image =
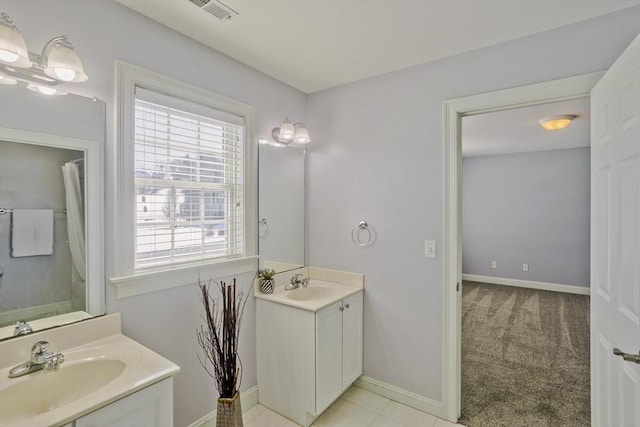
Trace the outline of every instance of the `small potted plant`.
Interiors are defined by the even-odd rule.
[[[272,294],[274,287],[274,277],[276,273],[274,269],[263,268],[258,271],[258,277],[260,280],[260,289],[261,293],[268,294]]]

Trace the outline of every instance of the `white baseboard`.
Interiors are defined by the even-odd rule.
[[[6,325],[13,324],[18,320],[22,321],[36,319],[46,316],[59,315],[57,314],[72,312],[72,301],[70,300],[63,301],[36,306],[28,307],[14,310],[6,311],[0,314],[0,324]]]
[[[354,385],[362,388],[374,393],[388,398],[405,405],[430,414],[439,418],[442,417],[442,403],[417,394],[386,383],[364,376],[360,376],[354,383]]]
[[[551,283],[513,279],[486,276],[470,274],[462,274],[462,279],[468,281],[510,286],[517,287],[543,290],[576,294],[585,295],[590,295],[590,288],[581,286]]]
[[[240,395],[241,401],[241,405],[243,412],[247,411],[258,403],[258,388],[259,387],[255,386],[243,392],[242,391]],[[189,427],[215,427],[216,421],[216,415],[217,411],[214,411],[208,414],[196,421],[189,425]]]

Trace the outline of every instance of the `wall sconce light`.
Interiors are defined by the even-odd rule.
[[[553,131],[562,129],[566,127],[570,124],[572,120],[578,116],[572,115],[558,115],[560,116],[555,116],[539,120],[540,125],[545,129]]]
[[[0,84],[15,84],[19,81],[26,82],[28,89],[48,95],[63,95],[67,93],[59,91],[54,87],[60,82],[83,82],[88,79],[79,57],[75,51],[73,46],[66,36],[55,37],[46,43],[40,55],[29,52],[23,37],[9,16],[5,13],[0,13]]]
[[[280,127],[277,127],[272,130],[272,137],[276,142],[287,145],[291,143],[304,144],[311,142],[310,136],[308,130],[301,121],[292,125],[288,117],[287,117]]]

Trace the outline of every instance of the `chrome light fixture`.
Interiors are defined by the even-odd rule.
[[[281,125],[272,130],[272,138],[278,143],[287,145],[291,143],[304,144],[311,142],[309,132],[302,122],[299,122],[292,124],[288,117],[287,117]]]
[[[36,92],[48,95],[62,95],[67,94],[54,87],[60,82],[82,82],[88,79],[81,62],[73,46],[66,36],[55,37],[46,43],[40,55],[28,52],[24,39],[14,23],[6,13],[0,13],[0,84],[16,84],[18,80],[27,83],[27,88]]]
[[[26,44],[25,40],[9,16],[5,13],[0,13],[0,61],[20,68],[28,68],[32,66]]]
[[[558,115],[560,116],[555,116],[539,120],[540,124],[544,129],[553,131],[562,129],[570,125],[570,122],[578,116],[572,115]]]

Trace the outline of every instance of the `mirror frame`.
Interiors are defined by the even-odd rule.
[[[106,311],[106,294],[104,272],[104,257],[103,200],[104,191],[103,168],[101,160],[102,142],[96,141],[35,132],[19,129],[0,127],[0,140],[19,143],[82,151],[85,159],[85,184],[84,193],[85,201],[84,218],[85,222],[86,280],[87,285],[86,312],[94,316],[104,315]],[[34,319],[24,319],[29,321]]]

